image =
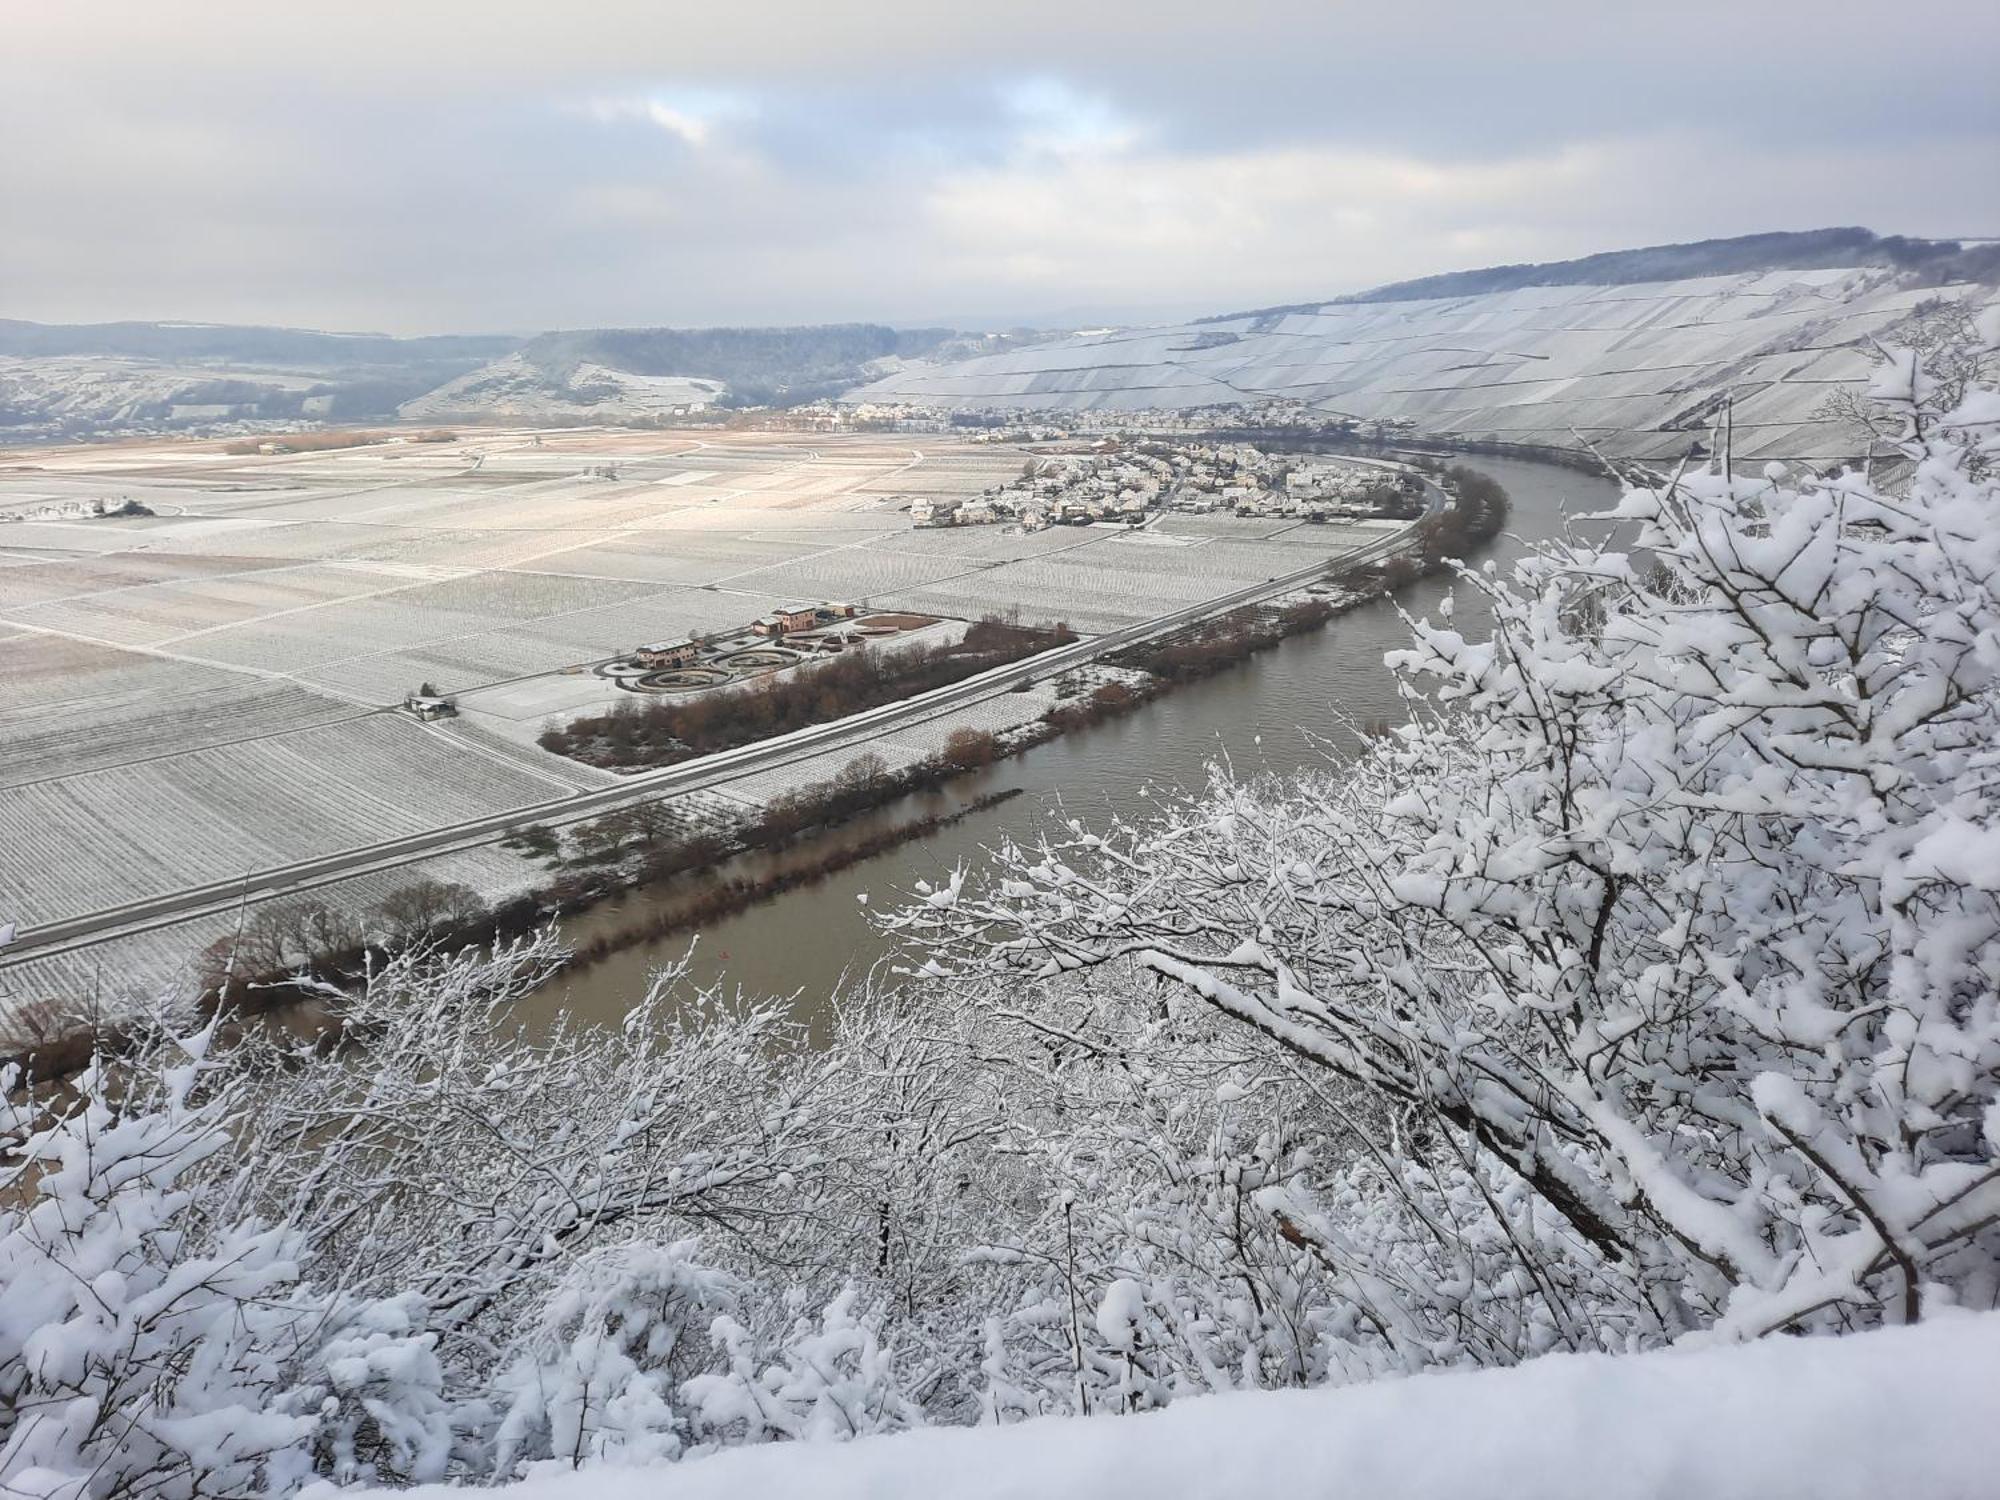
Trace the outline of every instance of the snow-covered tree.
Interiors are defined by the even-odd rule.
[[[293,1387],[317,1340],[328,1305],[299,1282],[304,1240],[295,1230],[249,1220],[213,1227],[191,1210],[190,1179],[230,1147],[228,1104],[188,1101],[210,1035],[187,1038],[180,1064],[166,1071],[158,1109],[121,1111],[103,1067],[93,1067],[75,1081],[76,1106],[55,1117],[13,1100],[20,1079],[10,1070],[0,1077],[0,1139],[8,1151],[0,1179],[0,1316],[0,1491],[52,1500],[249,1495],[287,1489],[310,1471],[304,1458],[316,1418],[289,1408]]]
[[[316,1416],[311,1471],[341,1483],[429,1482],[444,1478],[467,1435],[483,1430],[486,1404],[451,1390],[421,1298],[408,1294],[375,1300],[341,1299],[298,1387],[287,1395],[286,1407]]]
[[[664,1244],[628,1243],[586,1256],[547,1301],[534,1332],[498,1381],[508,1403],[497,1436],[496,1473],[512,1474],[521,1462],[556,1461],[577,1468],[588,1462],[655,1463],[680,1457],[689,1422],[676,1406],[679,1385],[710,1365],[710,1326],[738,1307],[739,1287],[733,1278],[699,1262],[694,1240]]]
[[[1119,969],[1098,969],[1012,990],[989,1003],[975,1075],[1000,1076],[1011,1106],[1007,1132],[967,1174],[980,1201],[954,1232],[970,1239],[968,1297],[991,1312],[981,1357],[981,1420],[1002,1421],[1029,1414],[1130,1409],[1207,1392],[1351,1381],[1430,1364],[1505,1362],[1556,1348],[1620,1348],[1631,1344],[1630,1279],[1589,1251],[1543,1203],[1471,1168],[1445,1144],[1202,1003]],[[1108,1324],[1099,1316],[1108,1299],[1130,1315]]]
[[[905,1375],[893,1350],[882,1341],[880,1313],[862,1306],[858,1287],[841,1290],[819,1317],[797,1319],[773,1352],[766,1354],[751,1329],[728,1314],[716,1318],[713,1333],[727,1360],[722,1371],[690,1377],[682,1391],[698,1408],[697,1429],[715,1444],[785,1440],[838,1441],[922,1424],[920,1409],[904,1390]]]
[[[1975,388],[1944,410],[1916,360],[1891,359],[1872,396],[1896,417],[1906,478],[1890,489],[1868,476],[1736,475],[1727,462],[1630,487],[1616,514],[1635,534],[1630,549],[1569,544],[1519,564],[1511,577],[1466,573],[1493,610],[1490,640],[1427,623],[1394,666],[1435,697],[1347,771],[1279,788],[1222,784],[1157,827],[1087,832],[1006,853],[998,881],[952,884],[897,920],[911,935],[944,948],[927,970],[968,979],[1131,971],[1258,1030],[1306,1067],[1400,1116],[1406,1135],[1374,1185],[1405,1183],[1417,1155],[1458,1162],[1423,1213],[1474,1214],[1521,1244],[1513,1262],[1556,1323],[1521,1335],[1521,1354],[1552,1333],[1615,1342],[1859,1326],[2000,1296],[2000,690],[1999,395]],[[1330,1261],[1374,1277],[1382,1250],[1354,1242],[1352,1203],[1303,1203],[1293,1184],[1260,1191],[1260,1206]],[[1390,1290],[1410,1308],[1462,1302],[1430,1279]],[[1551,1274],[1600,1284],[1589,1305],[1573,1306]]]

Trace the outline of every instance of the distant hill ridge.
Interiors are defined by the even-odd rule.
[[[524,418],[563,421],[650,418],[698,404],[783,405],[834,394],[917,357],[966,357],[1020,342],[935,328],[903,329],[861,323],[761,328],[609,328],[553,331],[531,337],[475,334],[403,338],[276,327],[143,321],[69,325],[0,319],[0,433],[40,438],[135,430],[194,430],[243,421]]]
[[[1309,312],[1327,306],[1467,297],[1542,286],[1634,284],[1778,270],[1809,270],[1874,266],[1918,273],[1935,282],[1961,281],[1992,284],[2000,280],[2000,244],[1878,235],[1866,228],[1850,226],[1795,232],[1774,232],[1604,252],[1566,261],[1504,265],[1440,274],[1392,283],[1361,292],[1312,301],[1218,315],[1195,320],[1204,323]]]
[[[50,324],[0,318],[0,357],[43,358],[95,355],[164,361],[217,360],[309,367],[484,360],[499,357],[521,346],[522,338],[510,335],[445,335],[402,338],[374,333],[341,333],[256,325],[129,321],[83,324]]]
[[[864,363],[887,357],[916,357],[955,335],[953,330],[939,328],[901,330],[877,324],[850,323],[772,327],[646,328],[608,328],[546,332],[524,343],[521,353],[537,364],[554,371],[588,361],[641,374],[698,376],[726,381],[778,367],[799,370]]]
[[[596,365],[637,375],[687,377],[723,382],[737,404],[759,404],[837,392],[856,381],[868,367],[886,359],[910,359],[932,354],[958,335],[948,328],[898,329],[876,324],[847,323],[780,327],[614,328],[548,332],[528,341],[519,351],[523,359],[556,382],[567,382],[580,366]]]
[[[1948,283],[1988,289],[2000,280],[2000,243],[1887,236],[1850,226],[1652,246],[1544,264],[1497,266],[1407,280],[1340,297],[1085,338],[846,323],[781,327],[611,328],[416,337],[167,321],[53,325],[0,318],[0,432],[14,440],[124,431],[203,430],[243,422],[410,420],[654,421],[704,405],[779,406],[843,394],[953,406],[1184,407],[1280,397],[1441,434],[1555,447],[1582,433],[1665,453],[1733,391],[1740,432],[1763,416],[1774,453],[1820,455],[1839,438],[1811,410],[1825,391],[1860,378],[1867,344]],[[1666,283],[1681,306],[1626,328],[1630,295],[1591,297],[1590,287]],[[1533,309],[1461,306],[1535,286],[1580,289],[1562,308]],[[1704,279],[1762,277],[1797,272],[1734,301]]]
[[[1729,409],[1736,458],[1833,463],[1854,458],[1868,440],[1841,416],[1840,399],[1870,378],[1876,347],[1950,299],[1972,313],[1999,300],[2000,245],[1886,238],[1859,229],[1756,236],[1620,252],[1543,266],[1500,267],[1399,283],[1352,296],[1166,326],[1118,328],[986,357],[916,364],[848,393],[844,400],[980,411],[1183,411],[1285,401],[1390,438],[1405,435],[1498,452],[1595,451],[1665,466],[1706,445],[1717,412]]]

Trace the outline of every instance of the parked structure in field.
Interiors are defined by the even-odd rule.
[[[404,708],[420,720],[426,722],[456,716],[457,708],[456,701],[448,697],[419,693],[412,693],[406,696]]]

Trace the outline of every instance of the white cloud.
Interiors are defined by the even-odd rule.
[[[718,91],[704,90],[678,93],[596,97],[585,102],[581,111],[602,124],[643,122],[695,148],[707,147],[719,123],[751,119],[756,113],[754,102],[744,95]]]
[[[1180,300],[1199,287],[1215,310],[1249,301],[1304,300],[1431,272],[1499,262],[1561,258],[1607,248],[1761,230],[1854,222],[1899,226],[1964,182],[2000,180],[2000,142],[1982,141],[1914,154],[1902,149],[1762,150],[1695,133],[1670,132],[1595,140],[1492,160],[1456,161],[1339,146],[1295,146],[1183,155],[1148,149],[1108,149],[945,174],[925,194],[922,231],[948,277],[1009,287],[1016,296]]]
[[[1016,133],[1011,145],[1018,155],[1072,157],[1093,153],[1125,151],[1137,146],[1144,136],[1139,124],[1122,113],[1106,96],[1081,90],[1061,78],[1043,75],[1013,81],[1000,89],[1001,101],[1016,124]]]

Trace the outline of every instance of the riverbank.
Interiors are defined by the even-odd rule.
[[[1370,729],[1400,723],[1407,712],[1400,681],[1383,666],[1384,653],[1409,646],[1408,616],[1439,621],[1441,600],[1454,598],[1453,625],[1476,634],[1488,617],[1485,596],[1448,570],[1432,570],[1346,609],[1319,629],[1292,636],[1228,669],[1177,686],[1125,711],[1083,722],[924,797],[925,810],[949,807],[974,794],[1019,787],[1023,796],[851,867],[843,876],[706,925],[692,951],[684,937],[628,948],[586,971],[557,978],[523,1004],[536,1024],[562,1016],[612,1025],[656,969],[684,963],[689,984],[787,996],[806,1025],[831,1022],[830,997],[867,974],[890,986],[914,961],[900,941],[870,920],[876,907],[896,905],[925,882],[934,888],[961,866],[982,867],[993,849],[1008,842],[1031,844],[1052,826],[1150,820],[1164,797],[1198,789],[1217,766],[1241,778],[1331,770],[1363,743]],[[1509,491],[1511,507],[1501,534],[1456,555],[1501,570],[1538,545],[1610,529],[1578,517],[1611,509],[1618,492],[1611,482],[1565,469],[1496,459],[1477,467]],[[578,944],[647,921],[654,903],[640,890],[563,919],[564,940]],[[888,811],[864,815],[818,840],[840,844],[890,820]],[[1078,673],[1078,692],[1057,704],[1075,705],[1093,692],[1091,675]],[[1097,675],[1151,688],[1134,674],[1105,665]]]
[[[895,848],[926,837],[1023,794],[1014,787],[986,795],[950,813],[934,814],[879,831],[817,855],[804,864],[759,876],[704,881],[697,890],[660,892],[665,906],[648,919],[573,947],[567,965],[572,972],[600,963],[612,955],[641,944],[656,942],[695,930],[707,922],[735,915],[787,893],[823,882],[838,873]]]

